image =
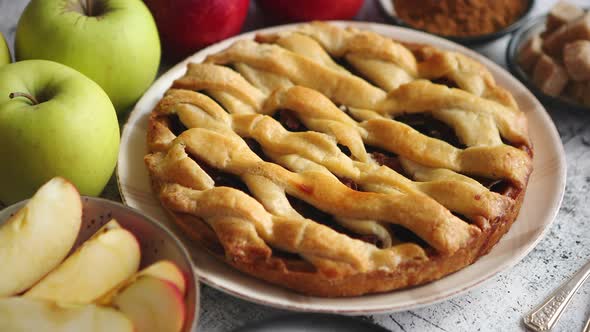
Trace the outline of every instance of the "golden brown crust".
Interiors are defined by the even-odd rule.
[[[294,271],[287,268],[290,260],[273,257],[269,259],[253,261],[248,260],[244,261],[231,257],[224,257],[223,252],[216,235],[205,222],[193,216],[171,212],[178,225],[201,245],[215,256],[241,271],[274,284],[282,286],[304,294],[316,296],[331,297],[355,296],[370,293],[378,293],[420,285],[436,280],[461,269],[473,263],[480,257],[488,253],[510,228],[516,219],[524,198],[525,190],[518,190],[515,199],[515,203],[505,215],[490,223],[495,226],[489,228],[470,244],[449,257],[431,257],[431,260],[401,266],[397,271],[390,273],[379,271],[356,274],[337,279],[327,277],[319,274],[314,270],[307,270],[296,265]]]
[[[507,91],[497,85],[485,67],[466,56],[425,46],[405,46],[370,32],[338,28],[322,23],[305,24],[291,32],[256,37],[259,43],[241,40],[226,50],[208,57],[205,64],[189,64],[186,75],[178,79],[150,115],[148,130],[149,153],[145,158],[153,187],[163,205],[185,231],[208,250],[245,273],[306,294],[321,296],[352,296],[413,286],[435,280],[469,265],[492,248],[516,219],[532,168],[532,155],[525,117]],[[463,146],[452,145],[438,137],[430,137],[397,119],[408,114],[427,114],[451,128]],[[329,216],[331,227],[321,224],[327,220],[307,219],[293,198]],[[382,166],[367,147],[378,148],[396,155],[397,165]],[[307,131],[287,130],[289,120],[277,120],[286,109]],[[477,181],[473,177],[498,182],[504,187],[500,194]],[[331,57],[344,59],[361,77],[333,61]],[[394,228],[401,226],[421,239],[406,238]],[[458,88],[450,88],[424,79],[447,81]],[[377,239],[379,246],[359,240],[365,236]],[[254,141],[259,148],[251,147],[246,140]],[[234,183],[226,184],[228,175]]]

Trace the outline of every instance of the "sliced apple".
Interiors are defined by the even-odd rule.
[[[91,303],[132,276],[137,271],[140,260],[140,249],[137,240],[133,234],[122,228],[115,222],[109,222],[83,244],[59,266],[23,295],[27,297],[50,300],[61,303],[75,303],[80,304]]]
[[[112,308],[93,305],[72,306],[64,307],[49,301],[18,297],[0,299],[0,331],[23,332],[33,331],[54,332],[76,332],[80,331],[89,332],[133,332],[134,328],[130,320],[122,313]]]
[[[182,294],[175,285],[170,282],[150,276],[141,276],[131,284],[114,297],[112,305],[121,311],[131,320],[138,332],[179,332],[182,328],[185,318],[185,308]]]
[[[96,237],[102,233],[107,232],[105,231],[118,228],[122,228],[118,222],[114,219],[111,219],[110,221],[105,224],[97,231],[93,234],[89,240],[95,237]]]
[[[137,273],[137,277],[144,276],[150,276],[167,281],[171,283],[176,286],[183,296],[184,296],[186,289],[186,281],[184,276],[182,272],[178,266],[174,263],[170,261],[166,260],[161,260],[143,269]]]
[[[121,292],[121,291],[134,282],[141,276],[150,276],[167,281],[174,285],[181,293],[184,296],[186,289],[186,281],[182,272],[176,264],[167,260],[160,260],[145,268],[136,273],[136,274],[120,285],[113,289],[96,301],[99,304],[108,304],[112,302],[114,297]]]
[[[0,297],[15,295],[30,287],[58,265],[66,256],[74,244],[81,225],[82,207],[80,196],[73,184],[57,176],[42,186],[22,209],[0,226],[0,261],[2,265],[0,280]]]

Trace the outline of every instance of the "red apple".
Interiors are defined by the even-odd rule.
[[[259,5],[267,15],[271,15],[278,20],[287,21],[301,21],[322,20],[349,19],[356,15],[362,6],[364,0],[300,0],[296,1],[292,0],[258,0]]]
[[[176,60],[189,55],[203,47],[237,34],[241,29],[248,12],[249,0],[145,0],[155,19],[162,41],[164,54],[171,60]]]

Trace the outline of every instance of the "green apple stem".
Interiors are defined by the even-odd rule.
[[[39,104],[38,100],[33,96],[31,94],[20,92],[13,92],[9,94],[9,98],[12,99],[19,97],[23,97],[29,99],[33,105],[35,105]]]

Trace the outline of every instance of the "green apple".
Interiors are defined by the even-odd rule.
[[[65,260],[24,294],[25,297],[43,299],[61,303],[87,304],[94,301],[135,274],[139,267],[140,259],[140,249],[138,241],[133,234],[118,225],[114,220],[104,226]]]
[[[107,183],[115,167],[119,143],[119,129],[116,113],[106,93],[93,81],[71,68],[54,62],[43,60],[28,60],[14,63],[0,67],[0,143],[0,201],[7,204],[29,197],[44,183],[55,176],[63,176],[72,182],[83,195],[98,195]]]
[[[15,295],[29,288],[60,264],[74,245],[81,225],[82,211],[82,203],[79,193],[71,183],[60,177],[56,177],[41,187],[29,201],[16,213],[0,226],[0,261],[3,266],[0,281],[0,297]]]
[[[156,75],[160,59],[160,42],[154,19],[142,0],[32,0],[25,10],[19,21],[16,33],[15,48],[15,56],[16,60],[33,59],[43,59],[52,60],[69,66],[81,72],[99,84],[109,96],[118,112],[122,112],[129,108],[143,93],[150,85]]]
[[[9,49],[6,41],[1,32],[0,34],[0,66],[2,66],[11,62],[11,57]]]

